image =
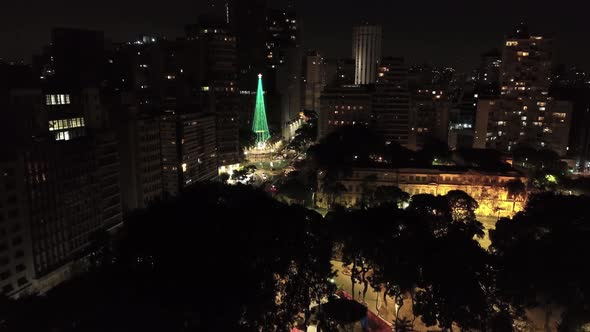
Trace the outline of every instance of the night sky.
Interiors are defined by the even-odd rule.
[[[466,69],[477,64],[480,53],[501,45],[504,35],[519,21],[527,21],[532,31],[538,31],[555,37],[555,63],[577,64],[590,69],[590,28],[586,21],[588,12],[581,1],[563,0],[559,1],[505,0],[474,1],[456,0],[421,1],[369,0],[360,1],[346,0],[296,0],[296,6],[304,22],[306,46],[313,49],[318,49],[328,56],[351,56],[351,25],[364,20],[384,24],[384,55],[404,55],[413,63],[428,62],[455,66],[461,69]],[[107,37],[115,41],[128,40],[141,33],[153,33],[173,38],[182,34],[184,24],[193,22],[207,4],[206,0],[108,0],[92,1],[70,0],[8,0],[3,2],[0,12],[0,58],[23,59],[30,63],[30,56],[50,41],[50,28],[57,26],[78,27],[104,30]],[[274,0],[275,5],[280,5],[281,0]]]

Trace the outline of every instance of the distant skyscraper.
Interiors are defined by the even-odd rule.
[[[370,84],[375,83],[376,79],[378,65],[381,58],[382,44],[382,29],[380,26],[368,25],[360,25],[353,28],[353,57],[355,60],[355,84]]]

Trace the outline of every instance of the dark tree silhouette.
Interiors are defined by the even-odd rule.
[[[332,247],[321,215],[300,207],[290,207],[273,200],[264,193],[245,186],[228,187],[218,183],[199,186],[172,201],[165,201],[134,214],[125,225],[120,239],[115,240],[115,262],[58,287],[43,298],[34,298],[35,305],[21,305],[22,315],[14,315],[7,323],[7,331],[196,331],[284,331],[299,313],[308,314],[310,303],[319,301],[334,291],[333,286],[328,280],[333,276],[330,263]]]
[[[565,310],[564,325],[570,325],[572,331],[581,327],[581,323],[588,323],[590,315],[590,271],[581,266],[590,259],[590,247],[586,244],[590,233],[590,197],[563,196],[547,193],[530,197],[525,211],[519,213],[512,219],[501,219],[490,233],[492,242],[491,249],[495,257],[497,274],[497,298],[506,302],[518,313],[527,308],[537,307],[546,309],[546,325],[550,324],[549,318],[557,306]]]
[[[397,207],[404,203],[408,203],[410,200],[410,195],[399,188],[395,186],[378,186],[375,190],[372,203],[375,205],[386,205],[390,204]]]

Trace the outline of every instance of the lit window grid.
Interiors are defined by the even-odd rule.
[[[67,130],[67,129],[83,127],[85,126],[85,121],[83,117],[66,119],[50,120],[49,123],[49,131]]]
[[[46,95],[46,105],[67,105],[71,104],[70,95],[68,94],[52,94],[50,95]]]

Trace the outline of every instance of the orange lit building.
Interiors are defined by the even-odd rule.
[[[478,216],[510,216],[524,208],[526,200],[513,201],[509,196],[506,187],[507,182],[514,180],[526,180],[521,174],[515,171],[503,172],[489,172],[471,168],[451,167],[439,167],[435,168],[401,168],[397,169],[377,168],[354,168],[351,176],[340,181],[347,190],[334,199],[334,203],[349,207],[359,206],[364,188],[374,189],[381,186],[395,186],[412,195],[421,194],[444,195],[453,190],[461,190],[467,193],[477,200],[480,206],[476,212]],[[328,207],[330,200],[330,194],[323,192],[321,184],[322,175],[320,172],[319,181],[319,190],[317,202],[320,207]]]

